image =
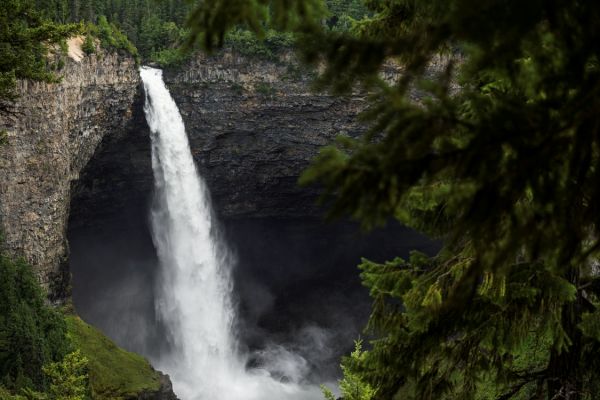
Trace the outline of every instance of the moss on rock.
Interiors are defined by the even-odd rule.
[[[145,358],[137,354],[129,352],[119,347],[97,329],[75,316],[66,316],[68,334],[73,343],[89,361],[89,380],[93,398],[99,400],[123,400],[137,398],[140,393],[157,392],[160,388],[160,374],[154,370]]]

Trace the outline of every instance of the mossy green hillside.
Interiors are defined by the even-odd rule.
[[[144,392],[151,392],[159,390],[159,374],[152,368],[147,360],[140,355],[126,351],[118,347],[107,337],[94,327],[86,323],[77,316],[66,316],[68,334],[74,346],[79,349],[89,361],[89,379],[93,398],[100,400],[108,399],[115,400],[123,400]]]

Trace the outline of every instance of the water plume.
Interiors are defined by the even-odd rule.
[[[248,355],[240,353],[234,330],[236,315],[232,299],[231,259],[228,249],[219,236],[207,186],[198,173],[190,149],[183,121],[176,105],[163,81],[161,70],[143,67],[140,72],[146,94],[145,115],[151,131],[152,149],[152,164],[155,183],[155,196],[151,214],[152,233],[161,268],[156,304],[157,312],[166,327],[170,350],[159,358],[158,367],[171,375],[176,392],[182,400],[303,400],[322,398],[319,389],[303,382],[307,361],[280,348],[264,350],[268,360],[247,369]]]

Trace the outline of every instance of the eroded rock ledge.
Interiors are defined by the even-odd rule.
[[[59,301],[68,297],[69,276],[66,264],[68,253],[66,231],[71,195],[71,182],[76,180],[104,137],[124,134],[131,119],[132,106],[139,87],[139,78],[134,60],[129,57],[101,52],[84,58],[81,62],[70,60],[59,73],[63,78],[61,83],[55,84],[19,82],[19,96],[13,115],[0,115],[0,131],[6,131],[6,143],[0,145],[0,228],[4,237],[3,246],[13,255],[23,257],[33,265],[43,286],[49,289],[51,300]]]

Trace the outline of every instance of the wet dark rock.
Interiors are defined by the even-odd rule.
[[[136,398],[136,400],[179,400],[175,394],[174,395],[172,384],[169,375],[163,374],[158,370],[159,375],[160,387],[158,391],[154,392],[144,392],[139,394]]]
[[[314,216],[321,213],[315,202],[318,192],[317,187],[303,188],[297,185],[299,176],[322,146],[332,143],[338,134],[357,136],[365,129],[356,122],[356,115],[366,107],[366,95],[358,94],[342,98],[325,93],[316,93],[311,90],[311,74],[290,55],[282,55],[278,62],[243,57],[229,52],[212,57],[199,56],[180,69],[165,71],[165,80],[183,116],[194,156],[202,174],[206,178],[219,213],[226,217],[277,217]]]

